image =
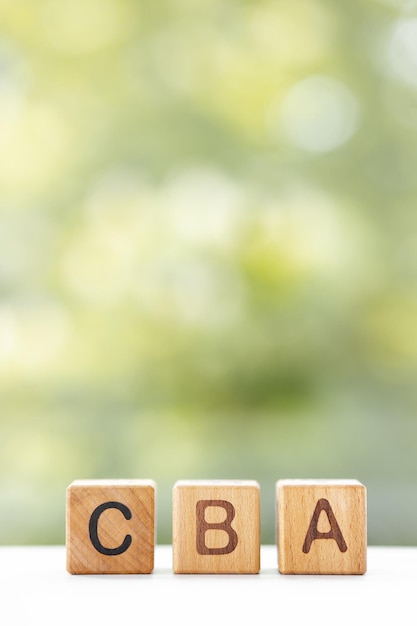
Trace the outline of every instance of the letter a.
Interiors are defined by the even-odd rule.
[[[236,547],[238,543],[238,537],[236,531],[231,527],[231,523],[235,516],[235,510],[233,506],[230,502],[223,500],[199,500],[196,505],[196,520],[197,524],[196,531],[196,546],[198,554],[203,555],[222,555],[231,553]],[[210,548],[206,546],[205,539],[205,535],[206,531],[211,529],[224,531],[228,534],[229,540],[227,546],[220,548]],[[205,511],[207,507],[221,507],[225,509],[226,513],[226,519],[220,523],[210,523],[205,520]]]
[[[308,529],[302,549],[303,553],[308,554],[314,540],[319,539],[333,539],[337,542],[340,552],[346,552],[348,548],[329,502],[327,499],[320,499],[317,503]],[[319,518],[321,511],[325,511],[330,525],[330,530],[324,533],[320,532],[317,527]]]

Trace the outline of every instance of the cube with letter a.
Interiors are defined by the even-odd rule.
[[[150,480],[136,480],[75,480],[67,489],[67,515],[66,532],[67,570],[72,574],[146,574],[152,572],[154,564],[155,522],[155,483]]]
[[[260,489],[257,481],[218,480],[208,481],[197,481],[186,480],[176,482],[173,489],[173,571],[178,574],[254,574],[259,572],[260,566]]]
[[[281,480],[276,483],[278,536],[278,569],[283,574],[364,574],[366,570],[367,537],[366,522],[366,487],[356,480]]]

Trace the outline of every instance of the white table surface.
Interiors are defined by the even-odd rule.
[[[417,624],[417,548],[368,547],[368,572],[363,576],[304,576],[282,575],[277,572],[276,546],[263,546],[261,553],[261,571],[259,575],[174,575],[171,568],[172,556],[171,546],[156,546],[154,574],[148,575],[101,575],[71,576],[65,570],[65,547],[0,547],[0,600],[2,623],[9,625],[40,624],[44,626],[67,624],[98,626],[123,626],[167,623],[198,626],[209,624],[223,625],[256,624],[304,624],[321,626],[347,624]]]

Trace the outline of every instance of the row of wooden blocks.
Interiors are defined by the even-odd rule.
[[[366,570],[366,487],[356,480],[279,480],[276,485],[278,570],[283,574],[363,574]],[[73,482],[67,489],[67,519],[66,532],[67,570],[72,574],[150,574],[154,567],[156,486],[152,480],[90,480]],[[173,488],[172,514],[173,530],[172,542],[173,556],[173,571],[178,574],[257,574],[260,570],[260,487],[256,481],[190,481],[177,481]]]

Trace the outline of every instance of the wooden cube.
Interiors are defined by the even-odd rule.
[[[67,515],[66,532],[67,570],[72,574],[144,574],[152,572],[154,564],[155,526],[155,483],[150,480],[86,480],[73,482],[67,489]]]
[[[367,535],[366,526],[366,488],[360,482],[353,480],[281,480],[276,483],[278,535],[278,569],[283,574],[364,574],[366,570]]]
[[[173,487],[173,571],[178,574],[212,574],[257,574],[260,568],[260,489],[257,481],[214,480],[212,481],[178,481]]]

